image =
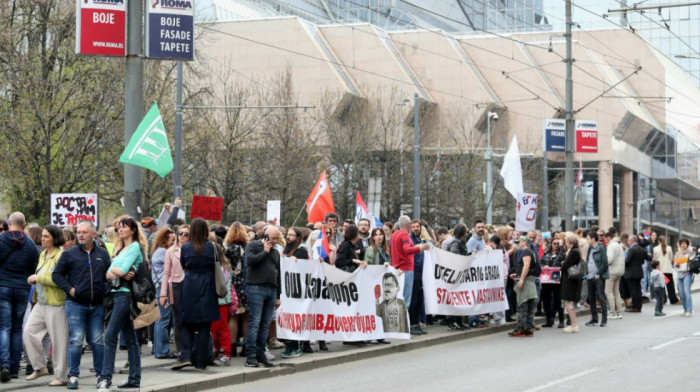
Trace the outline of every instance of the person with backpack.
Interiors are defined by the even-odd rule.
[[[519,256],[516,262],[516,272],[510,276],[516,282],[516,286],[515,290],[517,295],[518,309],[518,317],[517,328],[508,334],[512,337],[532,337],[534,328],[534,318],[535,308],[537,304],[537,292],[535,282],[535,277],[539,277],[541,272],[541,268],[534,253],[531,249],[526,236],[522,236],[514,241],[518,246],[520,251]]]
[[[140,351],[134,325],[134,316],[132,312],[132,291],[131,282],[140,266],[144,262],[143,255],[148,248],[147,240],[140,227],[133,217],[121,217],[118,227],[119,242],[115,247],[115,255],[111,265],[107,272],[106,277],[111,283],[110,297],[113,303],[110,317],[105,330],[104,339],[104,360],[102,372],[99,376],[97,387],[99,392],[109,392],[111,387],[119,333],[125,338],[128,352],[129,373],[128,380],[119,386],[120,389],[140,388],[141,374],[141,366]]]

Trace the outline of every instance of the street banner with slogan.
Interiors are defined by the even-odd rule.
[[[361,196],[359,191],[357,191],[356,196],[355,219],[355,223],[359,225],[359,220],[363,218],[369,220],[371,229],[382,226],[382,222],[370,212]]]
[[[505,279],[507,273],[504,269],[503,260],[503,254],[501,250],[481,251],[473,255],[463,256],[435,248],[425,251],[423,274],[422,278],[426,313],[433,314],[459,316],[474,315],[508,310],[508,304],[505,293]]]
[[[325,169],[321,174],[311,193],[306,200],[307,219],[309,223],[315,223],[323,221],[327,213],[331,212],[335,212],[331,189],[326,174]]]
[[[192,203],[190,211],[190,219],[200,218],[213,221],[221,221],[223,212],[224,199],[223,198],[198,195],[193,195]]]
[[[360,267],[352,274],[317,261],[282,258],[281,263],[281,287],[280,306],[277,312],[277,337],[281,339],[299,340],[360,341],[389,338],[410,339],[408,310],[403,300],[403,281],[393,267],[377,266]]]
[[[525,232],[536,229],[537,208],[538,198],[537,194],[527,193],[518,193],[516,200],[516,222],[515,231]]]
[[[503,178],[504,187],[513,197],[517,199],[517,194],[523,192],[522,170],[521,166],[519,149],[516,135],[514,135],[512,141],[508,150],[504,157],[503,165],[500,174]]]
[[[132,136],[126,148],[120,158],[119,162],[142,167],[154,171],[162,178],[172,171],[174,166],[167,137],[161,116],[156,102],[154,103],[141,122]]]
[[[62,227],[76,225],[83,221],[90,221],[97,225],[98,213],[98,201],[97,194],[50,194],[51,204],[51,215],[49,220],[50,224]]]

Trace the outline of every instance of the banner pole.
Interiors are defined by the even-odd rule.
[[[304,208],[306,205],[304,204],[300,210],[291,227],[294,227],[301,214],[302,213]]]

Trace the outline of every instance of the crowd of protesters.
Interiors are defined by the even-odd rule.
[[[687,265],[696,256],[688,239],[679,240],[675,249],[655,232],[630,234],[593,227],[572,232],[517,232],[513,223],[495,227],[478,220],[469,227],[461,222],[452,228],[430,227],[426,222],[402,216],[377,228],[367,219],[342,221],[335,213],[326,214],[325,221],[303,227],[284,228],[267,222],[210,226],[199,217],[188,224],[177,219],[180,201],[166,207],[172,217],[167,223],[148,218],[139,221],[122,215],[100,233],[92,222],[81,222],[74,228],[28,225],[19,211],[0,223],[0,380],[4,383],[19,377],[21,360],[25,357],[27,381],[53,374],[49,385],[79,389],[81,356],[88,350],[92,355],[91,371],[97,375],[97,390],[103,392],[111,389],[117,348],[128,351],[128,362],[115,371],[129,375],[119,389],[140,388],[141,378],[141,345],[149,344],[156,359],[173,360],[172,370],[230,365],[233,357],[245,358],[245,367],[274,367],[272,349],[282,349],[281,358],[291,358],[315,351],[313,342],[277,341],[274,313],[280,302],[280,258],[314,259],[313,245],[320,233],[327,236],[331,252],[319,260],[349,273],[368,265],[391,265],[406,277],[403,292],[412,336],[427,334],[427,325],[443,325],[452,332],[515,323],[512,337],[533,336],[538,329],[557,326],[567,333],[580,332],[576,310],[590,307],[590,320],[584,325],[606,327],[609,320],[621,319],[624,313],[640,313],[644,302],[655,301],[655,316],[664,317],[663,304],[682,305],[685,318],[692,315],[691,285],[694,278]],[[423,254],[433,246],[462,256],[482,251],[502,251],[508,311],[464,317],[429,315],[424,310],[422,284]],[[134,299],[132,281],[142,264],[148,267],[155,290],[158,319],[140,324],[141,311]],[[544,284],[540,277],[547,268],[560,270],[558,278]],[[227,293],[222,295],[216,286],[216,265],[220,266]],[[380,340],[342,343],[355,346],[391,343]],[[535,316],[545,316],[545,324],[535,325]],[[327,342],[318,341],[318,350],[328,351]]]

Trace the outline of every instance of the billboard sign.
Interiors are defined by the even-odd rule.
[[[576,120],[575,124],[576,144],[576,152],[581,153],[598,153],[598,122],[594,120]]]
[[[146,31],[146,57],[151,58],[190,61],[194,59],[194,0],[149,0],[147,4]]]
[[[543,122],[544,135],[545,147],[545,151],[550,152],[565,152],[566,144],[566,122],[562,119],[545,119]]]
[[[127,0],[77,0],[76,19],[76,53],[89,55],[108,56],[126,56],[126,16]]]

